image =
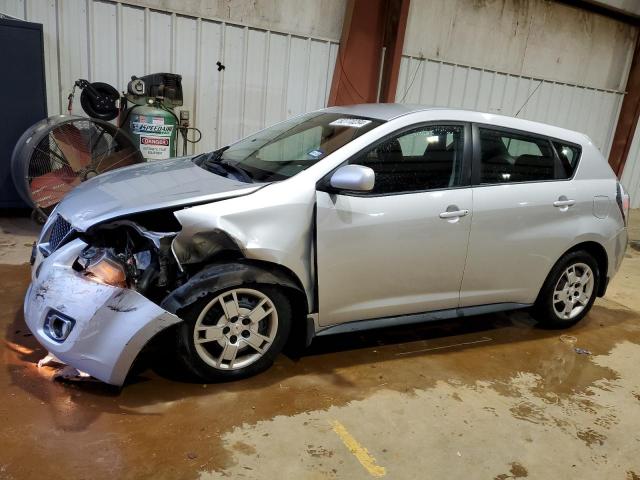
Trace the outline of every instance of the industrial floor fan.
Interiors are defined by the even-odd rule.
[[[27,203],[33,206],[36,217],[40,221],[47,216],[64,195],[81,182],[106,171],[145,161],[140,152],[127,133],[108,122],[84,117],[59,115],[47,118],[37,123],[24,132],[14,148],[11,161],[13,180],[20,195]]]

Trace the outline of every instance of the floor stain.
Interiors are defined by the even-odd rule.
[[[601,433],[598,432],[591,428],[587,428],[587,429],[577,432],[577,437],[583,441],[584,441],[587,446],[599,445],[603,445],[607,437]]]
[[[3,287],[0,293],[1,390],[0,415],[0,465],[8,478],[135,478],[148,477],[180,479],[240,477],[329,478],[352,476],[361,479],[362,467],[347,453],[328,425],[329,418],[339,419],[388,471],[388,478],[411,478],[423,471],[440,472],[442,478],[454,478],[474,468],[480,478],[495,478],[496,465],[510,465],[521,451],[534,451],[540,459],[561,455],[581,467],[586,476],[621,477],[640,470],[636,454],[639,440],[629,433],[640,430],[639,420],[631,415],[638,402],[636,365],[640,359],[640,315],[614,301],[599,300],[588,317],[566,333],[576,338],[576,346],[590,350],[594,355],[576,355],[571,346],[559,340],[561,332],[539,329],[525,312],[481,316],[451,321],[316,339],[302,357],[280,355],[272,369],[257,377],[233,383],[205,385],[190,382],[160,367],[143,371],[121,391],[100,383],[64,385],[50,381],[55,369],[35,365],[46,353],[28,333],[22,317],[22,300],[29,278],[29,267],[0,265]],[[526,463],[531,478],[576,477],[578,467],[566,471],[548,470],[558,462]],[[608,450],[628,462],[618,468],[605,462]],[[613,299],[634,298],[625,291],[613,294]],[[585,441],[576,432],[588,432]]]
[[[333,451],[327,449],[320,446],[318,446],[308,445],[307,452],[310,455],[317,458],[324,457],[332,457],[334,453]]]
[[[237,441],[239,442],[235,442],[232,446],[233,450],[244,454],[251,455],[255,454],[256,450],[250,445],[241,441]]]
[[[526,468],[516,462],[512,462],[510,472],[509,474],[501,474],[495,477],[494,480],[502,480],[513,479],[524,478],[528,476],[528,472]]]

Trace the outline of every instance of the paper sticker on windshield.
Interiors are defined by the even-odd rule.
[[[367,125],[367,124],[371,123],[371,120],[362,119],[354,118],[340,118],[330,123],[329,125],[334,126],[347,127],[356,128],[360,128]]]
[[[308,151],[308,155],[314,158],[318,158],[323,155],[323,152],[321,150],[317,149],[309,152]]]

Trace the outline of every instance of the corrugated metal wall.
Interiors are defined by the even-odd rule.
[[[513,74],[442,61],[403,55],[401,62],[396,101],[403,103],[412,103],[470,109],[513,116],[522,108],[518,117],[550,124],[586,133],[606,157],[609,152],[624,92],[594,88]]]
[[[466,108],[514,116],[531,96],[530,100],[517,116],[583,132],[588,134],[606,157],[609,153],[622,101],[638,33],[638,27],[561,2],[540,0],[504,0],[479,2],[475,0],[411,0],[396,99],[400,101]]]
[[[49,114],[66,113],[67,97],[75,80],[79,78],[110,83],[123,91],[131,76],[164,71],[179,73],[183,76],[184,108],[191,112],[191,123],[203,131],[203,139],[196,147],[196,152],[209,150],[228,143],[267,125],[305,111],[324,107],[328,97],[338,45],[334,40],[308,37],[231,23],[132,6],[117,2],[94,0],[0,0],[0,11],[19,18],[43,24],[45,35],[45,57]],[[73,113],[83,114],[77,97]],[[219,72],[216,65],[218,60],[227,68]]]

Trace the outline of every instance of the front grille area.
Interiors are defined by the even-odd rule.
[[[65,220],[62,216],[58,215],[54,221],[50,229],[49,237],[48,241],[50,253],[51,252],[55,251],[68,236],[71,232],[71,224]]]

